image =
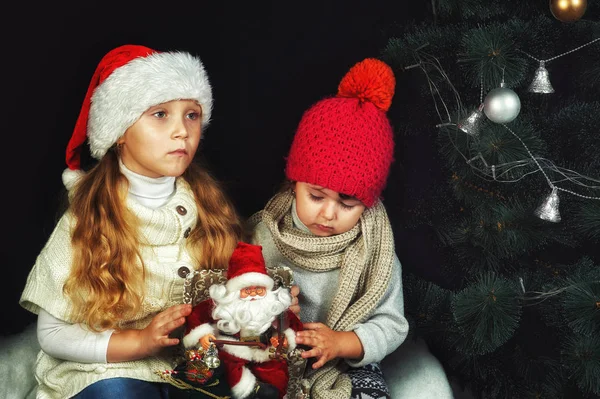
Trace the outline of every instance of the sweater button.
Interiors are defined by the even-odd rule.
[[[178,270],[178,274],[181,278],[185,278],[189,273],[190,272],[189,268],[185,266],[181,266]]]
[[[187,212],[186,208],[180,205],[176,207],[176,209],[177,213],[183,216],[187,214]]]
[[[106,367],[102,366],[97,366],[99,367],[96,367],[94,371],[98,374],[101,374],[107,371]]]
[[[191,227],[188,227],[185,231],[183,235],[183,237],[187,239],[189,236],[191,232]]]

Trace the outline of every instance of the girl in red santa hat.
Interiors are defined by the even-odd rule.
[[[264,209],[250,218],[249,225],[253,233],[252,242],[262,246],[267,266],[284,265],[292,269],[295,281],[300,288],[300,317],[305,328],[296,335],[296,343],[311,347],[302,356],[314,361],[306,376],[312,398],[325,399],[364,398],[389,398],[389,392],[379,365],[381,360],[400,346],[407,336],[408,324],[403,313],[401,266],[395,252],[393,232],[380,195],[384,188],[393,158],[394,142],[392,127],[386,115],[395,90],[395,77],[390,67],[378,59],[365,59],[352,67],[339,84],[337,95],[318,102],[305,112],[296,131],[285,167],[286,181],[282,190],[267,203]]]
[[[200,59],[188,53],[178,51],[162,52],[138,45],[124,45],[111,50],[102,58],[93,76],[68,147],[63,182],[69,190],[69,207],[59,221],[33,266],[20,300],[21,306],[38,315],[38,338],[42,349],[38,357],[35,371],[38,382],[37,398],[87,398],[130,397],[165,398],[168,386],[155,371],[171,368],[169,352],[180,340],[169,335],[182,325],[191,311],[191,305],[183,305],[184,280],[187,274],[196,269],[225,268],[241,234],[239,219],[234,208],[217,183],[208,172],[192,161],[211,117],[213,97],[207,74]],[[81,151],[86,140],[97,163],[87,172],[81,170]]]

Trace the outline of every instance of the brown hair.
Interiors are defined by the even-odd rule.
[[[73,320],[85,323],[95,330],[118,328],[119,322],[132,316],[140,309],[144,293],[144,265],[138,248],[140,243],[138,238],[139,220],[125,205],[128,189],[128,181],[120,171],[117,151],[114,146],[96,165],[79,180],[70,198],[70,210],[76,222],[72,232],[72,267],[64,287],[64,292],[73,301]],[[198,212],[198,219],[195,227],[186,241],[188,250],[198,269],[226,268],[231,254],[242,234],[239,217],[234,207],[218,183],[202,166],[192,163],[182,176],[190,186],[195,196]]]

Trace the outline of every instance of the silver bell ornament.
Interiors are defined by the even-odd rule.
[[[520,112],[521,104],[519,97],[514,91],[506,87],[504,82],[502,82],[499,88],[491,90],[484,99],[484,108],[483,110],[488,119],[496,123],[506,123],[510,122],[516,118]]]
[[[536,216],[543,220],[544,220],[556,223],[561,221],[561,217],[559,211],[559,199],[557,189],[556,187],[553,187],[552,192],[536,210],[535,212]]]
[[[466,117],[460,120],[457,124],[457,128],[466,133],[474,137],[478,137],[482,126],[485,120],[483,112],[484,104],[482,103],[478,108],[474,110]]]
[[[220,363],[220,360],[218,356],[218,352],[215,344],[211,343],[205,354],[203,358],[203,362],[205,363],[207,367],[211,369],[215,369],[219,367]]]
[[[536,70],[534,78],[529,87],[527,91],[534,93],[541,93],[545,94],[554,93],[553,87],[549,79],[549,73],[545,66],[545,62],[540,60],[540,65]]]

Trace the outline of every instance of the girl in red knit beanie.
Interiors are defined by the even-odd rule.
[[[290,268],[301,291],[299,296],[300,314],[305,330],[297,334],[296,342],[309,348],[302,355],[310,361],[305,376],[312,398],[341,398],[390,397],[379,364],[381,360],[400,346],[408,333],[408,323],[404,316],[400,263],[395,253],[392,229],[380,196],[385,186],[393,156],[394,144],[393,131],[386,114],[395,91],[395,77],[390,67],[380,60],[368,58],[352,67],[339,84],[337,95],[318,102],[305,112],[297,129],[288,157],[285,171],[287,179],[284,189],[269,200],[264,209],[249,219],[253,243],[261,245],[267,266],[283,265]]]

